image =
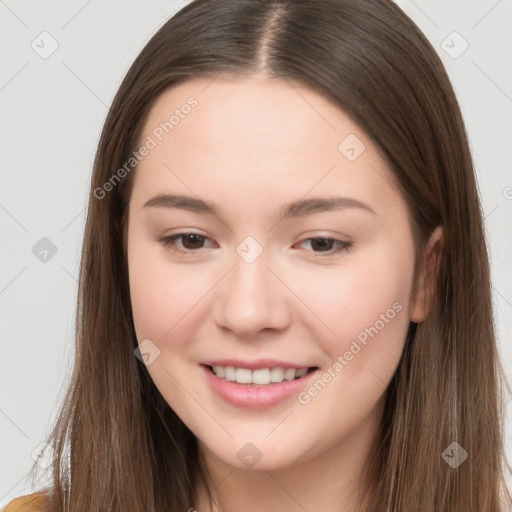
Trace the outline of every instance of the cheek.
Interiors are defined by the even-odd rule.
[[[393,377],[401,357],[409,325],[409,319],[404,301],[407,294],[407,272],[389,271],[368,268],[352,269],[349,275],[338,275],[330,280],[315,283],[317,292],[309,295],[311,309],[319,312],[323,322],[329,326],[329,331],[322,322],[314,321],[316,338],[327,356],[318,380],[298,396],[300,404],[312,404],[313,410],[309,417],[320,418],[329,413],[334,436],[341,423],[349,430],[375,407]],[[304,292],[308,289],[308,283],[304,283]]]
[[[191,328],[188,321],[192,316],[191,311],[208,289],[208,283],[200,277],[200,272],[196,269],[192,271],[193,265],[173,266],[162,256],[161,247],[154,249],[133,248],[129,254],[130,292],[135,329],[139,342],[146,338],[153,340],[160,346],[171,340],[175,343],[184,336],[176,336],[176,332],[183,333],[187,328]]]
[[[409,325],[409,319],[407,307],[413,268],[412,254],[399,254],[388,249],[382,253],[386,257],[378,257],[374,254],[365,260],[359,259],[357,264],[335,267],[327,267],[313,274],[305,272],[295,276],[297,286],[300,286],[297,293],[310,311],[303,317],[303,321],[307,316],[310,330],[314,330],[317,338],[333,363],[340,355],[350,362],[353,373],[372,364],[377,368],[392,367],[399,360]]]

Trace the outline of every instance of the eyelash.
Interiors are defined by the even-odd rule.
[[[195,252],[199,252],[202,248],[191,250],[193,249],[183,249],[176,246],[174,242],[179,239],[189,235],[195,235],[207,241],[208,237],[195,233],[189,232],[185,232],[163,237],[157,241],[162,245],[170,249],[174,252],[181,254],[188,255]],[[335,250],[323,251],[317,252],[313,251],[314,254],[318,256],[330,256],[337,253],[350,250],[354,242],[345,242],[334,238],[324,237],[312,237],[304,239],[301,243],[314,240],[324,240],[331,241],[340,246]]]

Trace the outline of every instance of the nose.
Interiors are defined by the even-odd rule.
[[[290,309],[290,292],[277,276],[274,269],[269,268],[265,252],[255,261],[248,263],[237,255],[233,261],[233,267],[219,284],[213,307],[215,321],[219,327],[228,329],[241,338],[252,338],[259,332],[266,329],[284,330],[289,324],[291,316]]]

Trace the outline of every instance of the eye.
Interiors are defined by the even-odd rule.
[[[339,252],[343,250],[348,250],[352,246],[353,242],[346,242],[336,239],[332,238],[318,237],[312,238],[307,238],[299,244],[309,243],[312,248],[314,253],[320,253],[320,255],[324,255],[321,253],[328,253],[325,255],[330,255]]]
[[[163,237],[158,240],[160,244],[180,254],[191,254],[204,248],[203,243],[210,239],[197,233],[179,233],[169,236]],[[322,255],[331,255],[339,252],[343,250],[348,250],[352,246],[352,242],[345,242],[334,238],[318,237],[312,237],[302,241],[299,245],[309,243],[315,254]],[[177,245],[177,240],[181,240],[181,245]]]
[[[158,240],[162,245],[169,248],[173,251],[182,254],[188,254],[204,248],[202,245],[208,238],[202,235],[195,233],[179,233],[173,235],[164,237]],[[176,245],[176,241],[182,239],[182,246]]]

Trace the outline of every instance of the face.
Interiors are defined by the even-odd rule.
[[[148,149],[137,167],[129,209],[127,254],[134,323],[149,374],[162,395],[211,455],[233,467],[249,467],[246,454],[255,456],[260,469],[284,468],[315,457],[351,440],[382,415],[384,392],[398,365],[411,319],[421,321],[421,307],[412,302],[414,247],[408,211],[393,182],[392,172],[366,134],[336,105],[310,89],[255,75],[247,81],[195,79],[168,90],[152,108],[140,140]],[[270,369],[286,363],[295,368],[317,368],[299,380],[259,386],[229,382],[212,374],[204,364],[234,358],[241,369],[264,359],[263,366]],[[247,371],[235,372],[235,378],[245,379]],[[187,196],[179,200],[168,196]]]

